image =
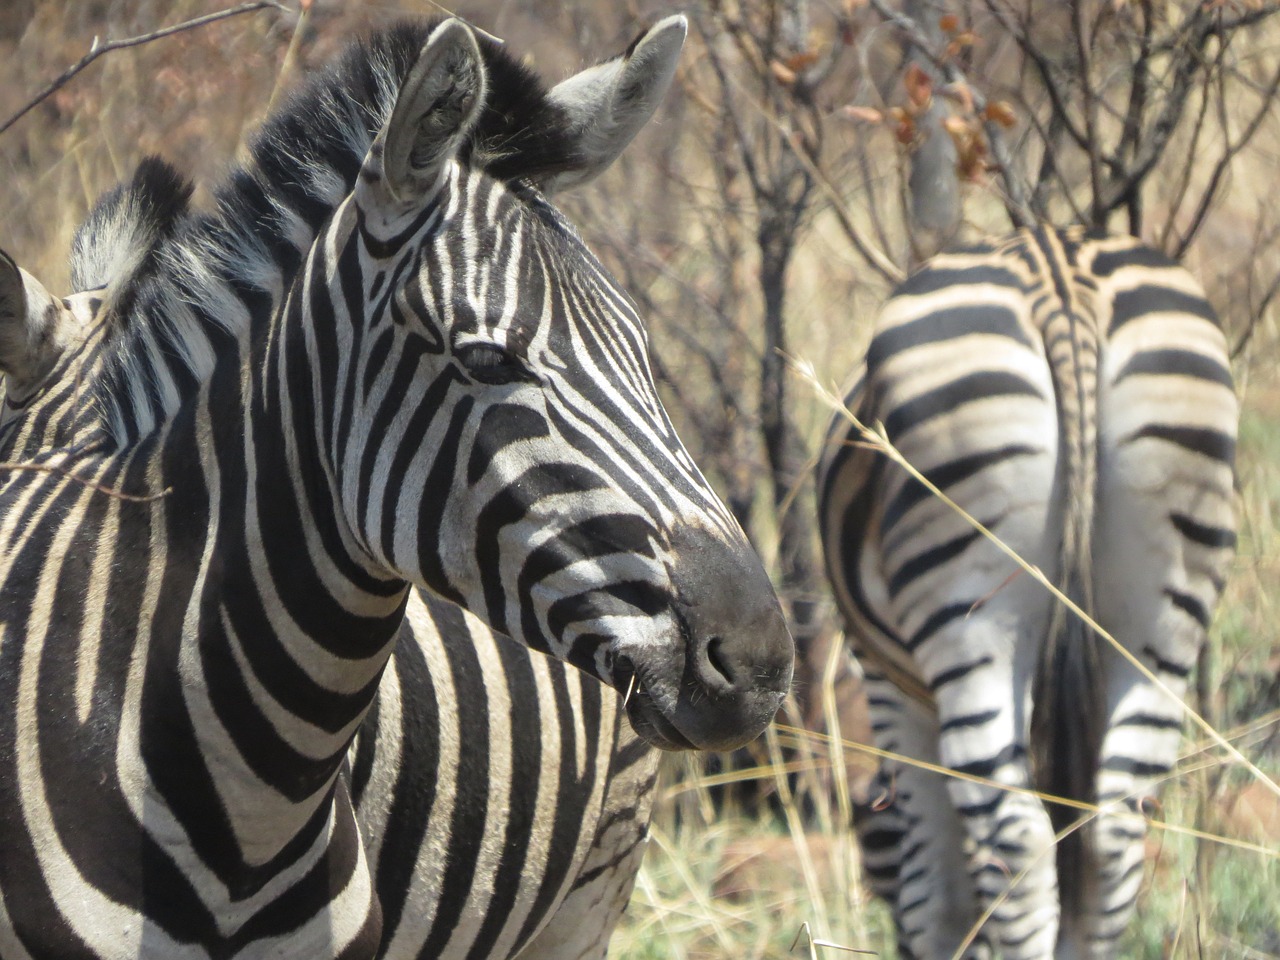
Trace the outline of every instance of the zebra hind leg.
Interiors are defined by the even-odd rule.
[[[1053,957],[1058,936],[1060,910],[1053,823],[1041,800],[1027,791],[1032,784],[1029,756],[1030,673],[1023,664],[1033,660],[1033,646],[1024,638],[1038,636],[1034,620],[1008,614],[1031,606],[1016,582],[980,611],[957,622],[949,636],[939,639],[940,668],[928,670],[938,705],[939,753],[942,763],[963,776],[947,779],[947,792],[967,843],[968,866],[981,910],[991,912],[986,925],[1004,960],[1046,960]],[[953,651],[964,651],[965,659],[956,664]]]
[[[898,930],[899,954],[905,958],[950,958],[976,925],[979,914],[974,885],[969,874],[962,826],[951,803],[943,775],[894,760],[886,760],[878,777],[882,790],[857,823],[865,865],[873,890],[890,903]],[[873,730],[879,748],[936,764],[938,744],[937,723],[932,713],[882,678],[868,673],[867,680]],[[962,956],[967,960],[989,960],[992,954],[985,934],[980,931]]]
[[[1181,710],[1175,700],[1149,683],[1129,664],[1112,655],[1108,671],[1110,724],[1103,742],[1097,785],[1098,802],[1102,809],[1093,832],[1096,887],[1092,914],[1074,938],[1079,944],[1075,954],[1099,960],[1119,956],[1119,941],[1129,926],[1144,877],[1146,825],[1141,807],[1144,800],[1155,793],[1157,782],[1174,766],[1181,741]],[[1177,672],[1161,677],[1180,698],[1185,691],[1185,680]]]

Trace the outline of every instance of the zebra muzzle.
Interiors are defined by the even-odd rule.
[[[630,691],[625,705],[637,734],[664,749],[731,750],[758,737],[776,713],[790,685],[794,648],[777,597],[756,555],[744,542],[736,543],[689,526],[673,539],[672,622],[679,635],[674,644],[639,650],[618,658],[614,680],[621,691]]]

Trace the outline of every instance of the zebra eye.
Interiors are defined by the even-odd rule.
[[[483,343],[470,343],[457,349],[455,355],[466,372],[474,381],[491,385],[502,385],[520,381],[535,381],[536,377],[527,368],[520,359],[507,350],[495,344]]]

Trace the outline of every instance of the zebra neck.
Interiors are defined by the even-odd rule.
[[[265,347],[246,353],[239,364],[220,364],[195,404],[163,430],[161,473],[171,493],[161,502],[167,543],[165,602],[186,602],[158,631],[180,633],[169,708],[144,714],[142,736],[148,769],[173,815],[189,830],[195,855],[231,886],[252,891],[322,849],[317,835],[333,828],[330,808],[335,779],[357,730],[371,704],[400,628],[408,589],[403,581],[382,577],[360,561],[335,506],[332,492],[305,421],[311,414],[300,385],[276,380],[285,373]],[[209,784],[216,790],[224,816],[217,822],[199,822]],[[190,720],[175,725],[173,711]]]

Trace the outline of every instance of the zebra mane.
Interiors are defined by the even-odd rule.
[[[139,281],[159,265],[158,248],[173,232],[186,211],[194,187],[176,169],[159,157],[147,156],[140,162],[129,182],[118,185],[98,200],[85,222],[78,228],[73,240],[70,262],[72,292],[80,292],[107,288],[109,301],[111,288]]]
[[[404,22],[353,43],[332,65],[316,74],[271,115],[251,141],[248,159],[233,168],[215,192],[212,211],[188,211],[190,185],[162,160],[145,159],[130,182],[103,196],[76,237],[71,270],[78,290],[112,284],[106,301],[113,327],[95,392],[110,434],[121,443],[148,433],[212,372],[218,341],[241,340],[274,314],[320,227],[353,188],[367,151],[393,107],[398,90],[437,21]],[[563,109],[550,100],[545,83],[494,40],[476,35],[488,73],[487,106],[459,155],[459,161],[516,186],[578,169],[585,163]]]

